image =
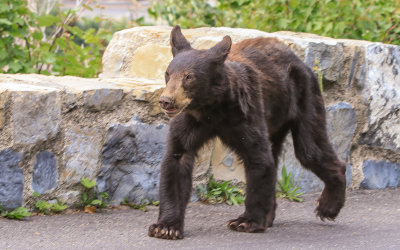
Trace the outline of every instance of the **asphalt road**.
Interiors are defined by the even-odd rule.
[[[150,207],[148,212],[129,209],[116,209],[94,214],[79,213],[49,216],[33,216],[24,221],[16,221],[4,219],[0,219],[0,249],[178,249],[332,249],[400,249],[400,189],[390,189],[388,190],[368,191],[364,190],[349,192],[345,207],[335,222],[323,222],[316,218],[313,212],[318,195],[306,195],[304,203],[297,203],[279,200],[275,224],[264,233],[256,234],[240,233],[228,230],[225,226],[225,221],[234,218],[242,212],[243,206],[238,207],[223,205],[205,205],[198,203],[191,203],[188,208],[186,217],[185,240],[169,241],[147,237],[147,227],[157,219],[158,207]]]

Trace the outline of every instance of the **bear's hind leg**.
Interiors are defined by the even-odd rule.
[[[296,122],[292,130],[293,142],[296,156],[303,166],[309,169],[321,179],[325,183],[325,187],[318,201],[318,205],[316,209],[316,213],[322,220],[326,219],[330,220],[334,220],[344,205],[345,199],[346,183],[345,172],[346,168],[345,164],[339,160],[328,139],[325,127],[325,117],[323,114],[320,118],[319,122],[307,124],[304,120],[302,121]]]

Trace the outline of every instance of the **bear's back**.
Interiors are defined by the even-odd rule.
[[[243,63],[250,62],[258,68],[263,72],[271,72],[272,68],[273,70],[286,68],[285,65],[293,64],[294,63],[298,64],[298,63],[302,64],[301,60],[283,43],[276,38],[272,38],[258,37],[259,38],[247,39],[242,41],[238,43],[233,45],[231,51],[228,56],[227,60],[232,61],[242,62]]]

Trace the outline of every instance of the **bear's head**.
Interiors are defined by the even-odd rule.
[[[192,48],[190,44],[183,35],[179,26],[175,26],[172,30],[170,38],[170,44],[172,49],[173,59],[166,70],[165,75],[166,86],[160,97],[159,102],[162,109],[169,117],[173,117],[182,112],[189,110],[195,110],[203,106],[212,104],[219,101],[228,88],[225,75],[224,63],[231,49],[232,42],[230,36],[225,36],[222,41],[218,43],[213,47],[207,50],[197,50]]]

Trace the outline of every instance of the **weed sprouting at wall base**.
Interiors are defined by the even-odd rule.
[[[99,208],[105,208],[109,205],[105,202],[109,197],[109,196],[106,192],[102,192],[98,193],[97,185],[96,180],[91,180],[85,177],[81,179],[81,182],[82,186],[86,189],[82,192],[81,197],[81,205],[86,208],[86,209],[90,207]],[[95,211],[95,209],[90,210],[89,208],[90,211]]]
[[[214,180],[213,175],[211,175],[208,182],[207,186],[199,185],[197,187],[197,191],[200,197],[200,200],[206,203],[214,204],[217,203],[226,203],[230,205],[239,205],[244,203],[244,197],[243,192],[239,188],[232,185],[231,184],[232,181],[218,182]]]
[[[301,202],[304,200],[300,197],[304,194],[300,191],[300,187],[296,186],[292,177],[292,173],[291,172],[287,172],[286,167],[285,165],[282,166],[281,175],[281,180],[280,178],[277,182],[276,190],[277,188],[277,194],[276,192],[277,197],[289,199],[291,201]]]
[[[0,205],[0,212],[1,216],[8,219],[12,219],[21,220],[32,215],[31,214],[27,209],[23,207],[19,207],[11,211],[8,211],[2,208],[1,203]]]

